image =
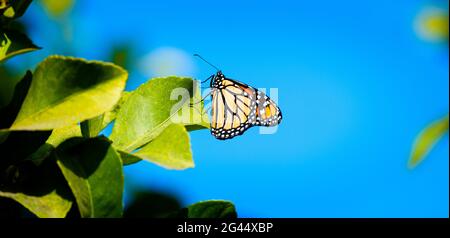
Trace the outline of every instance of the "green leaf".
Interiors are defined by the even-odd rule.
[[[30,211],[39,217],[44,218],[64,218],[71,207],[73,198],[67,185],[56,165],[54,160],[49,161],[37,167],[32,164],[22,164],[22,166],[10,167],[8,172],[11,174],[14,179],[6,186],[3,184],[0,188],[0,196],[10,198],[18,202]]]
[[[210,127],[209,116],[208,118],[207,112],[204,107],[204,103],[202,99],[201,90],[194,90],[194,94],[190,101],[190,104],[186,104],[184,110],[189,110],[190,112],[190,117],[188,120],[184,120],[183,123],[188,131],[192,131],[204,129],[209,129]]]
[[[126,69],[129,69],[134,62],[132,60],[131,53],[132,49],[131,45],[122,43],[114,46],[113,47],[110,54],[111,63],[112,62]]]
[[[107,139],[103,137],[95,138],[72,138],[62,143],[56,150],[57,162],[75,197],[80,213],[82,217],[121,217],[123,208],[122,201],[122,196],[124,183],[123,179],[122,164],[118,154],[112,147]]]
[[[410,159],[407,165],[411,168],[413,168],[419,164],[426,156],[439,139],[446,133],[448,132],[449,128],[449,118],[448,114],[443,118],[438,120],[432,123],[423,130],[416,139],[412,150]]]
[[[81,137],[82,135],[80,128],[80,126],[76,125],[55,129],[53,130],[48,138],[43,145],[40,146],[39,149],[29,156],[28,159],[38,164],[51,155],[51,152],[55,150],[56,147],[66,140],[73,137]]]
[[[121,108],[131,94],[130,92],[123,91],[121,97],[119,101],[114,107],[113,109],[105,113],[103,120],[103,127],[105,127],[114,120],[115,120]]]
[[[149,161],[168,169],[173,169],[180,170],[194,167],[194,164],[190,147],[189,136],[184,126],[177,124],[172,124],[165,129],[160,135],[137,151],[138,152],[132,154],[133,157]]]
[[[40,195],[31,195],[19,192],[4,192],[0,191],[0,196],[10,198],[20,203],[26,208],[37,216],[41,218],[64,218],[72,205],[71,201],[68,200],[62,197],[58,194],[57,190],[53,190],[48,193]]]
[[[117,116],[112,133],[110,137],[116,149],[126,152],[131,152],[140,147],[146,144],[158,136],[166,127],[172,123],[178,123],[180,117],[179,113],[184,111],[182,109],[186,107],[195,88],[197,90],[192,79],[171,76],[173,77],[155,78],[143,84],[131,94],[121,108]],[[185,112],[184,115],[190,115]]]
[[[14,18],[18,18],[22,16],[24,16],[23,15],[29,6],[31,4],[32,0],[13,0],[12,2],[11,0],[11,5],[14,9],[15,13]]]
[[[123,165],[129,165],[142,161],[142,159],[130,153],[124,152],[122,151],[118,151],[122,161]]]
[[[113,109],[99,116],[92,119],[87,120],[81,123],[81,129],[84,137],[94,137],[98,135],[106,126],[114,120],[115,120],[117,114],[123,104],[131,93],[124,91],[119,101],[114,107]]]
[[[3,13],[3,16],[9,18],[13,18],[15,16],[15,12],[13,7],[11,7],[7,8]]]
[[[69,126],[100,115],[112,109],[119,100],[127,79],[128,73],[121,68],[112,64],[95,61],[87,61],[80,59],[57,56],[50,56],[39,65],[34,74],[30,89],[26,97],[19,113],[10,130],[45,130]]]
[[[19,32],[12,30],[4,30],[0,29],[0,63],[16,55],[25,53],[41,49],[41,48],[37,46],[25,35]]]
[[[181,209],[181,205],[177,198],[172,195],[153,191],[149,191],[148,189],[140,189],[136,192],[132,191],[131,194],[131,202],[129,202],[124,212],[124,218],[165,218],[172,213]],[[130,192],[130,190],[127,191]]]
[[[104,114],[101,115],[96,117],[85,121],[80,124],[81,130],[83,137],[89,138],[91,137],[95,137],[100,133],[103,128],[103,124]]]
[[[74,137],[78,137],[82,136],[80,128],[78,125],[72,125],[70,126],[61,128],[53,130],[50,136],[46,142],[47,143],[52,145],[55,147],[59,146],[61,143],[70,138]]]
[[[10,6],[9,1],[10,0],[0,0],[0,10],[5,9]]]
[[[187,208],[183,209],[175,215],[176,217],[189,218],[236,218],[237,216],[234,205],[231,202],[222,200],[209,200],[207,201],[199,202],[189,206]]]

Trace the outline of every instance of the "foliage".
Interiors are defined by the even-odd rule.
[[[0,62],[5,60],[16,55],[37,50],[41,47],[36,46],[28,37],[21,33],[13,30],[3,29],[0,32]]]
[[[425,128],[417,137],[412,150],[410,159],[408,164],[410,168],[413,168],[419,164],[425,157],[431,149],[444,134],[448,132],[449,128],[449,118],[447,114],[445,117],[438,120],[432,123]]]
[[[75,0],[40,0],[41,3],[47,13],[53,17],[58,17],[62,15],[68,11],[73,7]]]
[[[18,18],[22,16],[30,4],[32,0],[17,0],[13,1],[9,0],[1,0],[0,5],[0,63],[8,58],[12,57],[16,55],[40,49],[38,46],[34,45],[32,41],[25,35],[10,26],[11,21]]]
[[[38,217],[66,217],[69,213],[81,217],[122,217],[124,212],[123,201],[124,183],[123,166],[143,160],[171,169],[185,169],[194,167],[188,130],[208,128],[208,124],[200,110],[191,109],[189,104],[199,99],[199,88],[193,79],[175,76],[151,79],[132,92],[124,92],[128,74],[126,70],[115,64],[63,56],[49,56],[37,66],[34,71],[27,71],[15,88],[9,103],[0,109],[0,195],[0,208],[4,202],[5,198],[13,200]],[[26,35],[8,28],[12,21],[23,14],[31,1],[27,0],[8,1],[0,0],[0,63],[19,54],[39,49]],[[193,205],[176,213],[188,217],[232,217],[236,214],[231,203],[223,201],[210,201]],[[57,4],[52,8],[56,15],[72,1],[59,2],[41,0],[42,4]],[[180,121],[171,120],[182,111],[186,111],[196,114],[186,120]],[[172,91],[180,88],[189,93],[187,97],[172,97]],[[101,132],[112,122],[113,126],[111,137],[105,137]],[[10,80],[9,76],[0,71],[0,80]],[[123,65],[127,64],[123,55],[115,59]],[[178,205],[169,207],[178,210]]]
[[[209,201],[205,201],[201,202],[191,205],[184,209],[183,217],[192,218],[236,218],[237,215],[233,204],[227,201],[219,200],[213,200]]]
[[[426,9],[419,15],[417,23],[419,36],[427,40],[437,42],[445,42],[448,47],[449,31],[449,21],[448,10],[432,7],[434,8]],[[431,123],[424,128],[416,138],[412,149],[410,158],[408,162],[408,168],[415,168],[426,156],[432,148],[443,135],[449,131],[448,112],[447,115],[437,121]]]

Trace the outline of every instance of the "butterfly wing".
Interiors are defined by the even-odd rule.
[[[256,95],[257,93],[256,103],[257,105],[255,115],[256,113],[256,125],[261,126],[274,126],[278,125],[281,121],[282,117],[282,115],[281,111],[274,101],[267,96],[262,92],[258,90],[257,89]]]
[[[242,134],[248,129],[253,126],[272,126],[278,124],[281,119],[281,113],[279,109],[273,101],[263,93],[245,84],[229,79],[223,78],[220,83],[221,87],[212,88],[212,106],[211,131],[212,135],[221,140],[229,139]]]

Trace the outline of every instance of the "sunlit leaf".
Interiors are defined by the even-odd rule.
[[[426,156],[436,143],[444,134],[448,132],[449,128],[449,119],[448,115],[432,123],[423,130],[416,139],[412,150],[410,159],[408,163],[408,167],[412,168],[418,165]]]
[[[82,217],[121,217],[123,208],[122,201],[122,197],[124,181],[121,161],[117,152],[113,149],[108,140],[102,137],[95,138],[72,138],[62,143],[56,150],[57,163],[65,177],[75,197],[80,213]]]
[[[116,149],[126,152],[132,152],[136,149],[146,144],[155,138],[168,126],[173,123],[183,123],[185,118],[182,115],[188,116],[185,124],[195,124],[196,122],[189,120],[189,110],[186,106],[190,100],[194,88],[199,89],[193,85],[193,80],[189,78],[171,77],[157,78],[148,81],[132,92],[119,111],[110,137]]]
[[[3,16],[7,18],[13,18],[15,15],[15,11],[13,7],[9,7],[3,12]]]
[[[45,130],[64,127],[76,124],[87,119],[93,118],[111,110],[121,97],[121,93],[124,88],[128,75],[126,71],[119,67],[112,64],[66,57],[56,56],[51,56],[42,62],[35,71],[30,88],[19,113],[10,130]]]
[[[127,99],[130,94],[131,93],[123,91],[120,99],[117,103],[113,108],[112,110],[108,111],[101,115],[92,119],[89,119],[81,123],[81,127],[82,133],[84,137],[94,137],[98,135],[104,128],[116,118],[118,112],[123,104]]]
[[[190,147],[189,136],[184,125],[172,124],[165,129],[160,135],[137,151],[138,152],[133,153],[131,158],[125,156],[125,163],[133,163],[138,161],[134,160],[137,158],[148,161],[169,169],[175,169],[180,170],[194,167],[194,163],[192,157],[192,153]]]
[[[21,204],[30,211],[39,217],[44,218],[64,218],[72,205],[72,196],[68,187],[63,177],[57,167],[54,161],[49,161],[37,167],[31,164],[26,167],[10,167],[10,173],[12,174],[14,182],[5,186],[2,186],[0,190],[0,196],[13,199]]]

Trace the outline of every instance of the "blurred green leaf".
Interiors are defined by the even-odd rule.
[[[71,10],[75,2],[75,0],[40,0],[40,2],[48,14],[53,17],[58,17]]]
[[[62,143],[56,150],[57,162],[74,195],[82,217],[121,217],[123,208],[122,201],[122,197],[124,182],[122,168],[122,164],[118,154],[112,147],[107,139],[103,137],[95,138],[72,138]]]
[[[112,62],[128,70],[132,63],[131,56],[131,48],[130,44],[119,44],[121,45],[117,45],[112,48],[111,56],[110,57]]]
[[[0,0],[0,10],[4,9],[8,7],[9,7],[10,3],[8,2],[11,0]]]
[[[17,167],[9,167],[14,178],[14,182],[5,186],[4,182],[0,188],[0,196],[13,199],[21,204],[26,208],[39,217],[44,218],[64,218],[71,207],[73,198],[65,181],[53,160],[50,160],[38,167],[36,167],[31,163]]]
[[[419,135],[416,139],[412,150],[410,159],[407,165],[411,168],[413,168],[419,164],[426,156],[436,143],[444,134],[448,132],[449,128],[449,118],[448,113],[445,117],[434,122],[427,126]]]
[[[0,63],[16,55],[25,53],[41,49],[41,48],[37,46],[25,35],[19,32],[12,30],[2,30],[0,27]]]
[[[448,9],[435,7],[425,7],[422,11],[418,16],[416,23],[416,29],[419,36],[426,40],[437,42],[448,42],[449,36],[449,20]]]
[[[207,201],[199,202],[189,206],[183,209],[179,212],[175,214],[171,215],[172,216],[184,218],[236,218],[237,216],[234,205],[231,202],[222,200],[209,200]]]
[[[167,194],[160,193],[149,191],[141,191],[133,195],[132,201],[129,205],[124,212],[124,218],[164,218],[175,211],[178,211],[181,207],[180,203],[177,198]]]
[[[146,144],[158,136],[166,127],[175,122],[175,118],[183,108],[186,108],[194,89],[194,83],[192,79],[171,76],[173,77],[155,78],[143,84],[134,91],[131,94],[118,112],[112,133],[110,137],[116,149],[126,152],[131,152],[140,147]],[[185,95],[181,97],[180,93]]]
[[[35,71],[30,88],[19,113],[10,130],[45,130],[69,126],[100,115],[112,109],[119,100],[127,79],[128,73],[121,68],[112,64],[66,57],[56,56],[50,56],[39,65]]]
[[[13,7],[9,7],[3,12],[3,16],[7,18],[13,18],[15,15],[15,11]]]

